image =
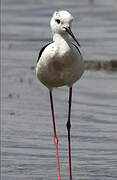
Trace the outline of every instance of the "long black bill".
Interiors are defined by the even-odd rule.
[[[78,45],[79,46],[81,45],[79,43],[73,34],[70,27],[67,28],[65,28],[66,30],[71,36]]]

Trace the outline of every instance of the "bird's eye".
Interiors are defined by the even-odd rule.
[[[60,20],[58,19],[56,19],[56,21],[59,25],[60,24]]]

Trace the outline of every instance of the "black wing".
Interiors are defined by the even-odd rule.
[[[37,60],[37,64],[45,48],[52,43],[54,42],[52,42],[47,44],[40,50],[39,55]]]
[[[77,45],[76,47],[76,45],[72,43],[76,48],[81,56],[81,53],[78,47]]]

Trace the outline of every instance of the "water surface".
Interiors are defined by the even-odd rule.
[[[2,67],[2,99],[2,119],[1,123],[2,127],[2,180],[53,180],[57,179],[57,171],[55,146],[53,140],[53,133],[48,91],[36,78],[34,67],[35,67],[39,49],[46,43],[51,40],[51,34],[49,24],[50,17],[55,10],[60,9],[68,9],[76,17],[73,24],[73,31],[79,39],[82,46],[81,50],[85,60],[98,60],[102,61],[116,59],[117,55],[117,4],[116,0],[105,0],[95,1],[92,6],[87,0],[81,1],[55,1],[51,3],[48,1],[30,0],[26,1],[20,0],[7,0],[2,2],[2,59],[1,63]],[[72,123],[71,133],[72,143],[72,160],[73,180],[117,180],[117,88],[117,73],[101,71],[86,71],[80,81],[74,85],[73,92],[72,115],[71,119]],[[61,167],[61,172],[62,180],[68,180],[68,161],[67,138],[67,131],[66,127],[68,104],[68,87],[63,87],[53,91],[56,119],[57,132],[59,140],[59,147]]]

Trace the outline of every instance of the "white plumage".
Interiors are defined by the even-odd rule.
[[[54,13],[50,23],[53,35],[53,42],[46,47],[43,51],[37,65],[36,71],[38,79],[46,86],[50,89],[66,85],[70,87],[78,80],[79,80],[84,71],[84,65],[80,51],[76,47],[69,38],[69,32],[65,29],[70,29],[73,18],[71,14],[69,12],[65,11],[60,11]]]

